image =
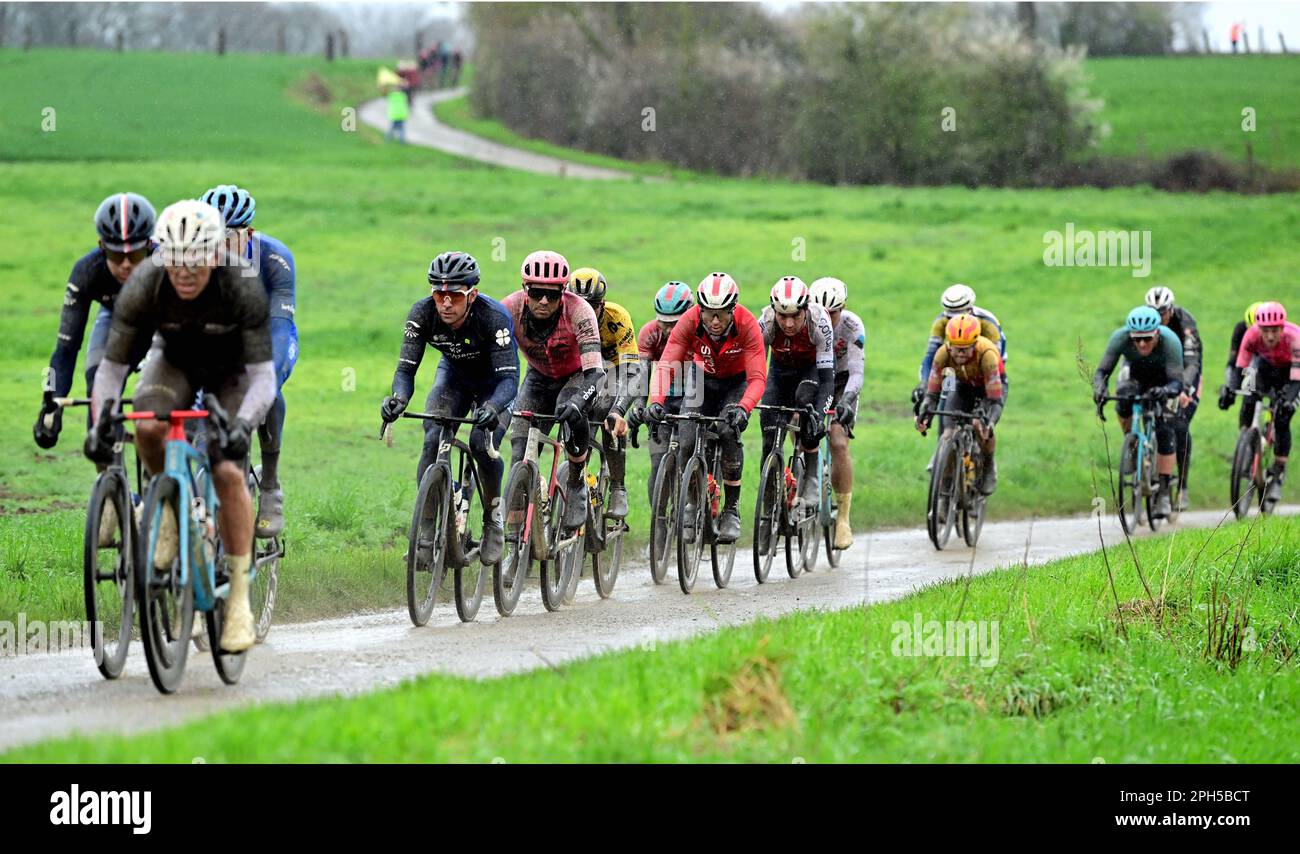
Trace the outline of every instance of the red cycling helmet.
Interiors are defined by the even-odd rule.
[[[524,284],[545,284],[567,286],[570,275],[569,265],[565,257],[556,252],[548,250],[539,250],[528,255],[522,264],[521,273]]]
[[[1286,325],[1287,315],[1284,307],[1280,302],[1270,301],[1259,306],[1255,313],[1255,324],[1261,327],[1274,327]]]

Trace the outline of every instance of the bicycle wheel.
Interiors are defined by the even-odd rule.
[[[458,558],[454,570],[454,595],[457,614],[462,623],[475,620],[485,591],[487,574],[491,571],[478,559],[468,561],[463,558],[480,548],[484,537],[483,510],[474,506],[476,497],[479,505],[483,505],[483,498],[472,468],[461,460],[459,488],[453,492],[453,541]]]
[[[556,477],[556,487],[550,497],[550,510],[546,523],[546,542],[552,551],[548,560],[541,561],[541,594],[546,610],[553,612],[561,607],[572,576],[572,555],[581,555],[582,544],[580,539],[567,545],[558,554],[554,549],[564,533],[562,521],[567,502],[565,487],[568,463],[567,459],[559,465]]]
[[[111,470],[100,474],[95,483],[87,510],[84,545],[84,590],[87,620],[91,630],[93,653],[97,668],[106,679],[116,679],[122,672],[129,649],[135,598],[133,511],[125,478]],[[112,506],[117,522],[110,530],[101,529],[105,506]],[[101,546],[101,537],[112,541]]]
[[[532,549],[532,525],[535,520],[535,505],[537,478],[531,465],[525,461],[511,466],[501,505],[503,511],[504,545],[502,557],[493,574],[493,590],[495,604],[500,617],[510,616],[517,605],[528,573]]]
[[[409,535],[406,581],[409,616],[416,627],[426,625],[431,615],[444,572],[448,534],[449,503],[447,471],[442,465],[432,465],[426,470],[419,487]]]
[[[823,453],[822,471],[821,514],[823,518],[822,529],[826,556],[829,566],[835,569],[839,564],[841,555],[840,551],[834,548],[835,529],[837,525],[839,509],[835,499],[831,479],[830,461],[827,454]]]
[[[711,544],[711,556],[712,570],[715,584],[718,589],[723,589],[727,587],[733,570],[736,550],[736,543],[734,542],[722,544],[715,542]]]
[[[821,539],[819,530],[820,500],[817,507],[803,507],[801,520],[798,525],[799,564],[799,572],[804,573],[813,571],[816,565]]]
[[[177,507],[179,489],[175,480],[166,474],[155,476],[151,482],[143,504],[141,529],[136,551],[137,600],[140,611],[142,643],[151,679],[159,691],[166,694],[173,693],[181,683],[187,658],[194,615],[193,590],[191,584],[182,582],[181,560],[178,536],[177,555],[166,568],[154,567],[158,526],[164,513],[170,514],[179,526]]]
[[[674,454],[666,453],[662,459],[655,479],[651,512],[650,549],[650,565],[652,580],[655,584],[662,584],[665,580],[671,555],[676,554],[673,546],[676,527],[676,509],[677,487],[676,472],[677,462]]]
[[[1258,466],[1260,437],[1257,429],[1252,427],[1241,431],[1236,444],[1230,476],[1230,496],[1234,514],[1238,520],[1248,517],[1252,501],[1257,495],[1255,473]]]
[[[970,507],[962,510],[962,530],[963,538],[967,545],[973,548],[977,545],[984,521],[987,497],[973,489],[969,502]]]
[[[608,519],[604,522],[606,526],[605,547],[603,552],[591,554],[593,579],[598,595],[603,599],[609,598],[615,587],[621,566],[624,539],[627,529],[622,520]]]
[[[932,470],[927,513],[927,526],[932,543],[937,550],[942,550],[950,539],[959,510],[959,480],[962,475],[957,445],[954,437],[941,441]]]
[[[707,485],[703,464],[694,456],[686,465],[678,500],[680,511],[678,515],[676,531],[679,587],[685,595],[691,593],[695,583],[705,544],[705,527],[709,520]]]
[[[283,553],[283,543],[279,536],[268,539],[259,539],[253,536],[254,574],[250,582],[250,603],[254,614],[256,642],[263,643],[269,632],[278,588],[278,574]],[[253,507],[258,507],[261,477],[261,465],[248,472],[247,479]]]
[[[1143,505],[1149,529],[1153,532],[1158,530],[1163,520],[1155,515],[1155,511],[1159,487],[1159,478],[1154,447],[1149,445],[1144,449],[1142,470],[1143,484]]]
[[[1139,523],[1139,504],[1141,492],[1142,474],[1138,470],[1138,437],[1130,432],[1125,438],[1120,457],[1120,472],[1117,478],[1117,494],[1118,512],[1123,530],[1130,535],[1136,533]]]
[[[204,615],[209,647],[217,673],[224,684],[233,685],[239,681],[247,660],[246,652],[230,653],[221,650],[220,639],[225,617],[227,599],[222,597],[216,599],[213,609]],[[217,568],[216,583],[218,587],[229,582],[220,562]]]
[[[766,582],[776,552],[781,530],[783,486],[781,482],[782,470],[777,457],[769,456],[764,462],[760,477],[755,509],[755,523],[753,535],[753,553],[755,577],[759,584]]]

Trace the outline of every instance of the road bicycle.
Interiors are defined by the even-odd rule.
[[[1266,498],[1274,476],[1273,472],[1275,431],[1274,426],[1281,404],[1280,396],[1275,394],[1261,394],[1256,391],[1253,373],[1248,373],[1240,390],[1232,390],[1236,396],[1257,398],[1253,419],[1250,425],[1240,429],[1233,457],[1230,478],[1230,496],[1234,513],[1238,520],[1248,516],[1252,505],[1258,506],[1260,514],[1272,514],[1275,504]]]
[[[830,439],[828,430],[819,448],[819,489],[820,499],[817,517],[822,530],[828,564],[833,568],[839,565],[842,550],[835,548],[834,542],[839,510],[832,485]],[[811,565],[805,567],[805,571],[812,571],[815,565],[817,555],[814,547]],[[851,427],[844,426],[844,430],[848,439],[854,438]]]
[[[589,493],[587,520],[584,526],[584,552],[590,557],[593,582],[599,597],[605,599],[612,594],[620,569],[625,535],[629,530],[624,519],[608,515],[604,510],[608,505],[610,486],[609,468],[603,444],[598,437],[598,430],[603,428],[602,422],[591,422],[591,449],[600,459],[597,473],[586,474]],[[574,600],[578,583],[582,574],[582,558],[579,556],[577,567],[571,575],[565,594],[565,604],[571,604]],[[624,439],[619,437],[616,441],[616,449],[623,450],[625,446]]]
[[[409,533],[406,580],[408,612],[414,625],[423,627],[428,622],[448,567],[453,570],[455,606],[459,619],[467,623],[477,618],[490,569],[482,567],[479,556],[484,534],[482,511],[474,509],[475,499],[481,509],[484,503],[482,479],[469,446],[454,434],[459,425],[474,424],[474,420],[431,413],[404,412],[400,417],[436,423],[444,431],[435,460],[426,469],[420,480]],[[492,460],[501,459],[489,433],[486,437],[487,453]],[[380,435],[391,447],[392,423],[384,423]],[[493,567],[500,574],[500,562]]]
[[[719,542],[718,525],[722,510],[722,444],[719,429],[722,419],[697,413],[672,414],[665,414],[665,421],[675,424],[690,422],[697,426],[697,435],[693,453],[682,466],[682,476],[676,487],[673,539],[675,539],[679,587],[685,595],[691,593],[697,580],[699,566],[706,546],[710,549],[712,571],[716,587],[721,590],[729,583],[734,563],[736,544]],[[667,477],[661,469],[660,476]]]
[[[652,581],[656,584],[662,584],[666,578],[670,561],[676,557],[675,538],[677,523],[677,501],[679,493],[678,462],[677,457],[679,446],[678,423],[672,420],[660,425],[648,424],[648,430],[669,429],[667,449],[660,461],[651,490],[649,559]],[[632,434],[632,445],[638,447],[635,429]]]
[[[923,413],[932,417],[941,415],[953,432],[941,439],[931,471],[927,502],[927,532],[936,551],[945,548],[959,520],[964,540],[969,547],[976,546],[984,522],[987,498],[978,488],[987,461],[978,441],[973,424],[983,417],[979,414],[944,410],[927,410]]]
[[[1132,402],[1133,408],[1130,430],[1125,437],[1120,456],[1120,475],[1117,481],[1117,499],[1119,516],[1123,530],[1130,535],[1136,532],[1144,516],[1149,529],[1154,532],[1159,529],[1163,519],[1154,515],[1160,484],[1157,463],[1156,430],[1159,422],[1170,416],[1167,402],[1151,392],[1141,395],[1104,396],[1097,405],[1097,416],[1104,421],[1104,407],[1106,402]],[[1171,485],[1171,522],[1176,519],[1178,500],[1178,485],[1175,477]]]
[[[804,414],[804,409],[781,406],[760,405],[755,409],[777,412],[788,416],[784,423],[771,429],[776,432],[772,446],[762,464],[755,506],[755,524],[752,547],[755,578],[760,583],[766,583],[777,549],[777,544],[783,537],[787,574],[794,579],[814,563],[819,541],[816,530],[822,521],[819,509],[805,507],[798,501],[799,487],[805,472],[804,456],[799,444],[798,416]],[[788,459],[783,459],[785,435],[791,435],[792,449]],[[827,474],[820,486],[823,491],[830,487],[828,472],[818,471],[818,477]],[[821,468],[828,467],[830,454],[826,454]]]

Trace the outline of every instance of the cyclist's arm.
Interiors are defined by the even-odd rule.
[[[684,320],[678,322],[671,333],[659,360],[656,365],[650,389],[651,402],[663,403],[666,399],[676,373],[682,369],[682,363],[685,358],[689,341],[695,334],[687,328],[687,324]]]
[[[830,323],[828,314],[823,311],[816,315],[817,323],[811,331],[814,336],[816,347],[815,364],[817,369],[819,410],[823,411],[831,409],[834,395],[834,380],[835,376],[834,365],[834,330]]]
[[[1238,321],[1234,328],[1231,340],[1229,354],[1225,374],[1225,383],[1228,388],[1235,389],[1239,388],[1241,383],[1241,370],[1236,364],[1239,351],[1245,334],[1248,328],[1243,321]]]
[[[1239,371],[1248,368],[1254,356],[1258,354],[1257,350],[1259,339],[1259,334],[1256,327],[1250,327],[1243,336],[1240,346],[1237,351],[1236,362],[1236,367]]]
[[[423,336],[427,319],[427,300],[421,300],[413,305],[404,326],[404,337],[391,387],[393,395],[408,401],[413,397],[415,377],[422,360],[426,346]]]
[[[848,342],[846,354],[848,377],[841,401],[847,403],[856,411],[858,398],[864,381],[865,353],[865,331],[863,327],[859,326],[856,338]]]
[[[751,316],[748,323],[741,326],[740,332],[744,355],[744,362],[747,380],[746,390],[740,401],[740,405],[750,414],[761,399],[766,388],[767,369],[764,339],[757,322]]]
[[[571,303],[573,307],[573,327],[580,355],[580,369],[583,375],[583,387],[579,395],[579,406],[585,414],[590,413],[604,379],[604,364],[598,323],[593,309],[584,300],[576,299]]]
[[[105,402],[118,400],[130,366],[134,361],[133,356],[139,353],[149,341],[156,326],[152,316],[156,300],[157,287],[163,272],[148,261],[151,269],[142,274],[134,273],[115,301],[113,316],[104,355],[96,375],[92,395],[92,420],[96,420]]]
[[[278,395],[277,375],[274,360],[268,359],[260,362],[246,364],[245,371],[249,378],[248,386],[236,414],[241,419],[252,425],[260,425]]]
[[[941,315],[932,325],[931,334],[927,342],[927,348],[922,361],[919,374],[919,381],[923,383],[928,381],[935,356],[944,339],[944,328],[945,318]]]
[[[56,343],[50,361],[55,396],[65,397],[71,389],[77,359],[83,340],[92,300],[88,288],[88,276],[82,272],[84,262],[78,262],[71,272],[64,297]]]
[[[1112,335],[1094,373],[1094,387],[1104,388],[1108,382],[1111,374],[1116,366],[1121,355],[1128,336],[1127,329],[1121,328]]]
[[[286,248],[267,248],[269,244],[264,240],[261,244],[265,253],[259,260],[262,279],[267,294],[274,361],[277,378],[284,378],[291,368],[290,349],[296,336],[296,271],[292,253]]]
[[[1183,336],[1184,386],[1190,393],[1199,389],[1202,369],[1202,363],[1201,340],[1195,320],[1190,314],[1184,310],[1183,315]]]
[[[129,371],[129,366],[125,363],[116,361],[106,356],[102,360],[96,372],[91,397],[91,420],[92,426],[96,423],[105,402],[118,400]]]
[[[986,350],[981,359],[981,369],[983,376],[985,397],[989,400],[1000,404],[1004,395],[1004,390],[1001,375],[1001,363],[997,349]]]
[[[616,316],[619,329],[615,343],[615,359],[616,395],[611,410],[616,412],[622,417],[630,407],[635,396],[640,369],[637,334],[629,313],[620,306]],[[611,310],[610,304],[606,305],[606,312]]]
[[[519,366],[517,342],[515,338],[513,320],[509,312],[504,309],[493,314],[493,323],[488,323],[489,328],[482,331],[490,347],[489,354],[491,369],[496,384],[484,402],[492,406],[499,412],[507,411],[512,405],[517,395],[519,379]],[[508,334],[504,336],[498,334],[503,328]]]
[[[238,301],[238,320],[241,327],[242,351],[249,383],[236,416],[253,425],[259,425],[277,396],[278,389],[270,330],[267,296],[259,284],[240,282],[234,296]]]

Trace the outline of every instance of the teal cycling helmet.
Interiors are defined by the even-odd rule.
[[[654,307],[657,320],[670,323],[675,321],[694,305],[694,301],[690,286],[680,281],[670,281],[661,287],[655,296]]]
[[[1148,334],[1156,332],[1161,324],[1161,318],[1157,309],[1144,305],[1132,310],[1128,315],[1126,321],[1126,326],[1130,333]]]
[[[215,208],[221,213],[227,228],[242,228],[250,225],[255,215],[255,200],[249,192],[235,185],[218,185],[205,192],[200,200]]]

